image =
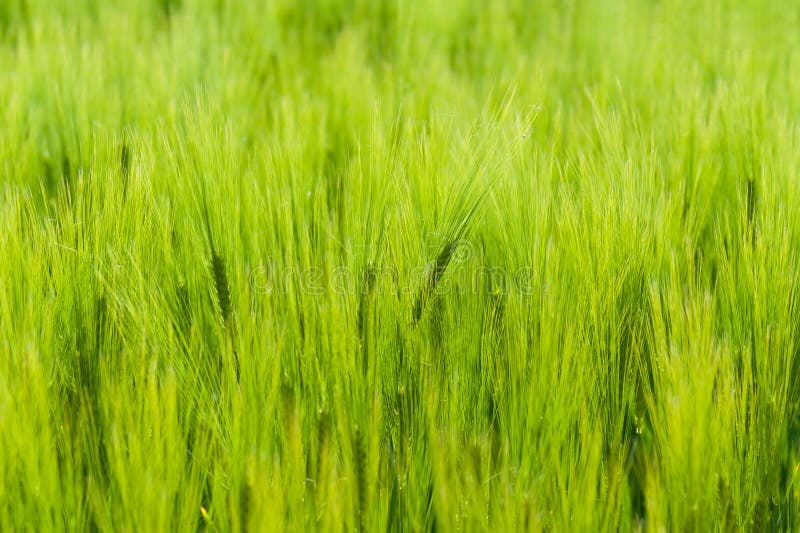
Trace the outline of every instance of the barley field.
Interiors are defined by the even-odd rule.
[[[0,0],[0,531],[447,531],[799,531],[800,519],[800,3],[761,0]]]

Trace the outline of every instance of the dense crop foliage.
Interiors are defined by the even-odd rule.
[[[160,531],[225,530],[446,531],[797,530],[800,523],[800,11],[792,2],[646,0],[241,1],[207,0],[0,0],[0,530]]]

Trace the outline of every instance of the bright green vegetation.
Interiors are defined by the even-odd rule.
[[[437,531],[798,530],[800,519],[800,9],[766,1],[424,1],[322,0],[318,2],[169,0],[0,0],[0,530],[158,531],[231,530]]]

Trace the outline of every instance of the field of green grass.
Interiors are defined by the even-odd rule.
[[[315,0],[0,0],[0,531],[798,531],[800,523],[800,4],[762,0]]]

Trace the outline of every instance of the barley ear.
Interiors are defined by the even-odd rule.
[[[224,262],[220,254],[212,249],[211,262],[212,272],[215,286],[215,290],[220,311],[224,322],[228,324],[230,320],[231,308],[231,301],[229,284]]]
[[[453,240],[443,247],[436,259],[433,267],[424,285],[419,291],[415,300],[413,311],[413,324],[416,325],[419,321],[447,268],[458,245],[459,240]]]

